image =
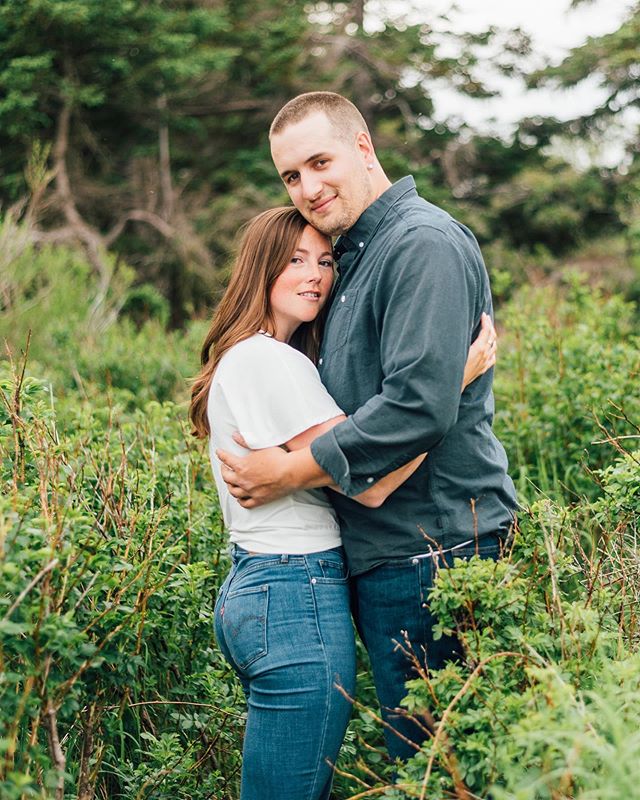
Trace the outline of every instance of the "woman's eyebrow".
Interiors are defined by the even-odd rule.
[[[303,248],[296,248],[295,253],[301,253],[307,255],[311,252]],[[321,257],[327,256],[331,256],[329,257],[333,258],[333,253],[331,250],[327,250],[321,253]]]

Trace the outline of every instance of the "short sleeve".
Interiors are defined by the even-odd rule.
[[[223,358],[216,372],[215,379],[224,395],[238,429],[249,446],[254,449],[280,445],[302,432],[343,413],[324,387],[313,363],[304,355],[288,345],[260,334],[234,346]]]

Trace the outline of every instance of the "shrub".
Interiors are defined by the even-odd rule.
[[[594,443],[607,438],[600,425],[621,434],[638,433],[622,416],[640,420],[640,396],[637,391],[640,368],[640,338],[637,334],[636,308],[617,296],[607,297],[599,290],[591,289],[577,274],[568,274],[563,285],[521,289],[501,311],[500,320],[505,329],[496,372],[496,412],[495,428],[509,455],[511,472],[522,500],[534,497],[536,489],[557,498],[586,494],[595,498],[599,488],[589,475],[589,471],[608,465],[611,449]]]
[[[637,571],[624,570],[623,560],[636,558],[634,537],[640,517],[637,490],[640,485],[640,458],[632,454],[623,456],[602,474],[605,494],[589,508],[591,519],[603,521],[607,513],[625,508],[613,535],[604,536],[598,523],[592,523],[591,547],[585,546],[585,508],[571,510],[540,500],[523,518],[510,556],[497,563],[473,558],[466,562],[457,559],[453,569],[441,571],[431,595],[431,605],[439,620],[438,634],[457,632],[464,644],[465,660],[410,681],[404,706],[433,730],[421,751],[400,770],[397,786],[386,791],[389,798],[420,797],[438,798],[479,796],[508,800],[538,800],[558,798],[612,798],[634,796],[633,787],[640,779],[637,721],[640,656],[635,652],[636,634]]]
[[[78,797],[90,797],[95,789],[110,797],[232,798],[236,795],[242,713],[238,708],[237,688],[212,639],[213,598],[225,567],[219,509],[212,491],[208,458],[186,435],[183,409],[171,404],[147,403],[140,409],[118,415],[108,405],[68,407],[63,424],[57,417],[47,383],[27,378],[16,394],[16,378],[5,371],[1,382],[3,407],[0,423],[0,568],[2,588],[0,595],[0,797],[63,797],[66,788],[75,784]]]

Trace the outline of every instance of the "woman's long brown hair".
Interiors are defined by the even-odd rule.
[[[305,227],[308,223],[295,207],[278,207],[263,212],[249,221],[244,227],[230,281],[215,312],[201,351],[201,371],[193,381],[189,414],[192,425],[192,435],[204,439],[211,433],[207,413],[208,396],[213,374],[223,355],[237,343],[252,336],[261,329],[274,330],[274,323],[270,302],[271,287],[292,258]],[[291,343],[315,362],[318,354],[324,315],[321,311],[313,322],[301,324]]]

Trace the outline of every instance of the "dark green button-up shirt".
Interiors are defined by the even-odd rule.
[[[337,241],[339,275],[328,316],[318,366],[324,384],[349,418],[313,442],[312,455],[348,496],[328,492],[340,519],[343,540],[352,572],[358,574],[388,560],[427,552],[432,545],[446,549],[489,533],[508,533],[516,507],[515,489],[507,473],[507,456],[491,429],[493,417],[492,369],[461,392],[464,367],[471,342],[478,335],[481,313],[493,311],[488,277],[477,242],[470,231],[447,213],[419,197],[411,176],[394,184],[363,213],[351,230]],[[349,498],[425,451],[429,454],[417,471],[377,509],[368,509]]]

